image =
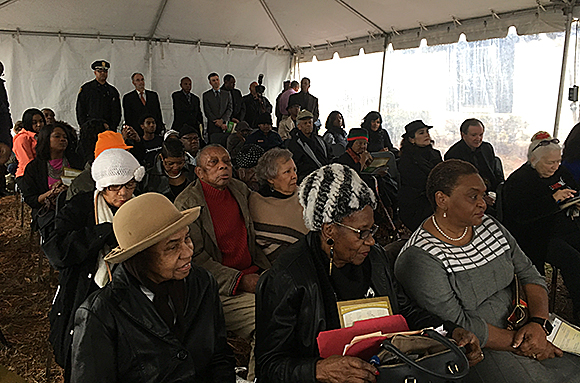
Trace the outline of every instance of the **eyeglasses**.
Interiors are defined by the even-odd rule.
[[[334,223],[338,225],[349,229],[359,234],[359,239],[364,240],[366,240],[370,236],[374,236],[380,227],[374,223],[370,230],[362,230],[351,227],[347,225],[345,225],[339,222]]]
[[[543,140],[538,143],[532,150],[532,152],[537,149],[537,148],[542,146],[546,146],[552,143],[557,144],[559,144],[559,139],[555,138],[554,139],[548,140]]]
[[[136,189],[137,185],[138,185],[137,181],[133,180],[132,180],[122,185],[111,185],[106,187],[107,190],[113,192],[117,192],[121,190],[124,186],[127,190],[132,190]]]

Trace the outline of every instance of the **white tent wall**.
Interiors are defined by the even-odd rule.
[[[146,80],[146,87],[159,93],[165,123],[170,126],[173,119],[172,112],[171,93],[179,89],[179,79],[188,75],[193,81],[192,91],[199,96],[209,88],[207,75],[214,71],[222,75],[232,73],[237,78],[237,86],[244,94],[248,93],[248,85],[262,72],[265,76],[266,95],[273,104],[290,70],[291,58],[287,52],[275,52],[205,47],[183,44],[159,43],[149,46],[149,42],[105,39],[63,38],[48,36],[13,36],[0,34],[0,61],[4,62],[6,83],[13,121],[19,120],[25,110],[31,107],[48,107],[54,110],[57,118],[77,126],[75,111],[77,94],[82,84],[95,78],[89,65],[95,60],[104,59],[111,63],[108,81],[115,86],[122,95],[134,89],[130,77],[133,72],[142,72]]]

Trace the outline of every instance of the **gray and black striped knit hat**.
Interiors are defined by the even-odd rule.
[[[376,207],[376,200],[373,192],[350,167],[338,163],[324,166],[308,175],[300,184],[298,195],[300,203],[303,207],[303,216],[306,227],[311,231],[320,231],[324,223],[340,222],[344,218],[370,205],[373,211]]]

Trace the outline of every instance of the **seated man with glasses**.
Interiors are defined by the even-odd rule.
[[[112,267],[105,262],[103,258],[109,251],[117,245],[112,226],[113,216],[122,205],[133,197],[139,181],[143,179],[145,170],[131,154],[123,148],[105,149],[94,161],[91,168],[92,177],[95,182],[96,190],[75,195],[55,216],[55,227],[52,234],[42,246],[52,266],[59,271],[59,285],[49,316],[51,327],[49,339],[53,347],[57,363],[65,369],[65,382],[70,375],[70,362],[72,335],[75,311],[92,292],[104,286],[111,279]]]
[[[373,236],[377,230],[373,216],[376,200],[373,192],[350,167],[339,164],[331,164],[314,171],[303,180],[298,191],[299,201],[304,210],[304,224],[311,232],[290,246],[277,258],[272,268],[260,276],[256,292],[256,375],[259,381],[278,382],[340,382],[355,381],[374,382],[378,371],[373,365],[361,359],[349,356],[334,356],[324,359],[320,358],[317,337],[320,332],[341,328],[337,302],[382,297],[390,302],[392,314],[403,314],[411,330],[429,327],[442,328],[461,345],[466,346],[470,363],[478,363],[483,356],[475,335],[416,306],[403,292],[395,278],[382,247],[375,243]]]

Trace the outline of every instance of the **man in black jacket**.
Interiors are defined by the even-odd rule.
[[[189,125],[198,131],[199,136],[201,137],[201,126],[203,126],[203,115],[201,109],[199,97],[192,93],[191,94],[192,82],[188,76],[181,79],[180,84],[181,90],[173,93],[172,95],[174,118],[171,129],[180,132],[185,124]]]
[[[83,124],[90,119],[103,119],[107,122],[111,129],[116,130],[120,123],[121,119],[121,107],[120,98],[118,90],[107,82],[108,72],[110,65],[106,60],[94,61],[91,67],[94,71],[95,79],[82,85],[77,98],[76,111],[77,119],[79,126]]]
[[[489,143],[483,141],[484,125],[480,120],[472,118],[464,121],[460,126],[461,140],[457,142],[449,148],[445,155],[445,160],[452,159],[460,159],[471,163],[477,168],[485,183],[488,191],[496,191],[498,185],[504,181],[503,169],[501,168],[501,164],[496,157],[494,151],[493,146]]]
[[[233,75],[229,74],[226,74],[223,79],[223,84],[221,90],[227,91],[231,94],[232,100],[232,107],[233,109],[231,117],[231,121],[237,124],[244,119],[246,111],[246,107],[243,101],[243,97],[241,91],[235,88],[236,81]]]
[[[145,89],[145,83],[144,76],[140,73],[134,73],[131,77],[132,83],[136,89],[124,95],[122,103],[124,116],[126,124],[134,128],[141,138],[144,135],[139,123],[140,118],[145,115],[153,115],[157,124],[157,134],[161,134],[165,127],[160,105],[159,97],[156,92]]]

